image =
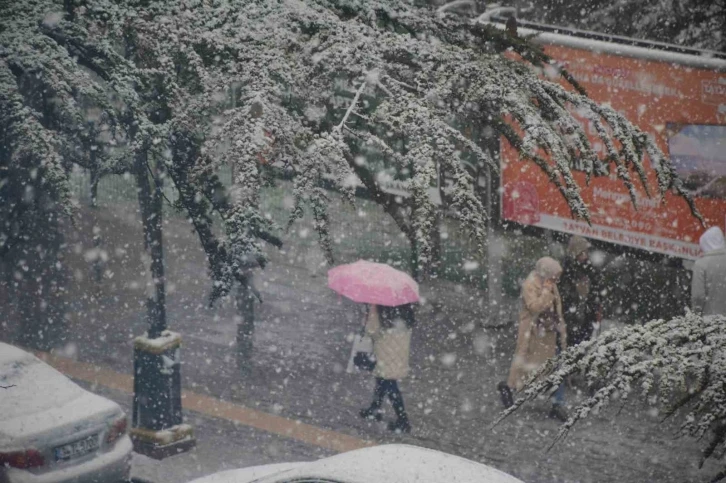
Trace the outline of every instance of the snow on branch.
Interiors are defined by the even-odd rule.
[[[644,406],[637,401],[643,401],[661,415],[661,419],[676,418],[680,421],[679,435],[699,439],[708,435],[709,442],[704,449],[703,458],[710,458],[726,444],[726,338],[726,316],[701,316],[690,312],[685,315],[668,320],[655,320],[643,325],[634,325],[618,330],[611,330],[594,339],[571,348],[549,362],[531,378],[512,407],[505,411],[494,421],[494,426],[513,414],[523,405],[551,392],[570,376],[578,374],[585,378],[591,395],[571,412],[569,420],[562,426],[553,440],[552,445],[564,438],[577,423],[600,412],[617,401],[621,405],[631,401],[636,408]]]
[[[341,129],[345,126],[346,121],[357,104],[361,94],[365,88],[367,84],[367,77],[361,84],[357,90],[346,112],[341,121],[338,125],[334,127],[333,132],[340,133]]]
[[[59,144],[63,141],[62,137],[44,128],[39,119],[39,114],[24,104],[24,99],[19,91],[15,77],[4,61],[0,60],[0,128],[4,133],[5,145],[3,150],[8,153],[9,159],[3,159],[1,165],[5,171],[20,170],[31,172],[38,169],[36,177],[53,193],[67,215],[71,216],[74,212],[70,191],[68,174],[63,164],[63,160],[58,151]]]
[[[93,161],[65,159],[79,143],[94,142],[92,131],[75,128],[86,120],[83,103],[103,112],[104,124],[120,132],[114,135],[123,153],[98,157],[104,172],[115,172],[127,166],[128,154],[151,149],[161,157],[166,150],[177,154],[167,162],[181,166],[176,178],[189,195],[185,204],[199,221],[216,211],[221,215],[225,237],[217,242],[225,248],[224,262],[230,274],[243,265],[240,256],[263,260],[261,243],[277,229],[260,212],[262,173],[270,166],[281,167],[294,175],[294,205],[290,219],[295,220],[310,206],[325,252],[332,261],[323,180],[331,180],[351,202],[356,176],[400,226],[423,262],[429,258],[430,237],[442,209],[454,215],[482,248],[488,214],[473,190],[477,183],[462,166],[461,154],[495,170],[499,166],[478,142],[475,129],[491,129],[506,138],[525,160],[539,167],[559,190],[574,216],[589,220],[589,212],[573,174],[575,164],[584,165],[588,178],[613,169],[635,203],[636,183],[649,190],[645,155],[650,158],[661,195],[671,188],[691,203],[670,162],[645,135],[615,111],[537,76],[531,67],[547,61],[540,50],[524,40],[448,17],[442,19],[404,0],[329,0],[262,2],[235,0],[212,2],[200,10],[193,0],[150,1],[134,4],[89,0],[69,18],[40,21],[50,12],[64,10],[55,0],[10,3],[5,12],[14,27],[2,31],[1,59],[34,73],[56,93],[55,126],[36,126],[54,141],[46,144],[47,157],[88,166]],[[376,181],[379,170],[388,173],[412,194],[400,205],[383,195]],[[599,158],[573,112],[588,116],[607,150],[604,159]],[[429,191],[437,188],[439,171],[453,179],[440,208],[430,201]],[[217,173],[228,165],[236,172],[230,187],[221,187]],[[513,61],[500,54],[511,47],[526,61]],[[194,203],[191,192],[206,197],[206,203]],[[60,191],[64,180],[58,172],[54,182]],[[197,228],[206,233],[209,227],[200,221]],[[32,109],[30,98],[18,102]]]

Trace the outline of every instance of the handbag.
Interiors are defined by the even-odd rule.
[[[363,332],[355,335],[353,339],[353,343],[346,371],[348,373],[354,373],[356,368],[359,370],[372,371],[375,366],[375,356],[373,356],[373,342],[371,338]]]
[[[355,354],[353,361],[354,366],[360,370],[367,371],[371,371],[376,367],[376,362],[370,353],[364,352],[359,352]]]

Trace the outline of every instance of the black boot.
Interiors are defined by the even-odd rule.
[[[380,409],[370,407],[360,410],[359,414],[361,418],[369,420],[382,421],[382,415]]]
[[[505,409],[509,408],[514,404],[513,397],[511,389],[506,382],[503,381],[496,385],[501,397],[502,403]]]
[[[410,433],[411,429],[410,424],[407,419],[402,418],[398,418],[395,422],[390,422],[388,425],[388,430],[399,433]]]

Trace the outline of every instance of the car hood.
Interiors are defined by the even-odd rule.
[[[382,482],[387,481],[399,483],[438,483],[442,481],[476,483],[523,483],[522,481],[493,467],[443,452],[408,445],[392,444],[374,446],[351,451],[290,468],[285,474],[286,481],[305,481],[309,480],[359,482]],[[212,483],[232,483],[227,481],[218,482]],[[246,480],[239,480],[234,483],[241,483]]]
[[[264,465],[232,470],[224,471],[196,479],[189,483],[250,483],[255,480],[260,478],[293,469],[306,464],[305,462],[295,462],[293,463],[285,463]]]
[[[302,463],[289,463],[254,467],[237,470],[225,471],[194,480],[189,483],[256,483],[260,481],[270,481],[265,477],[273,477],[278,482],[278,473],[284,473],[285,481],[338,481],[361,482],[432,483],[446,481],[488,483],[523,483],[522,481],[493,467],[467,459],[437,451],[409,445],[392,444],[374,446],[351,451],[315,461]]]

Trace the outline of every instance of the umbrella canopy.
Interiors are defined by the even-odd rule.
[[[395,269],[389,265],[360,260],[354,263],[338,266],[328,271],[328,287],[356,302],[390,306],[396,306],[419,301],[419,291],[418,284],[406,273]]]

